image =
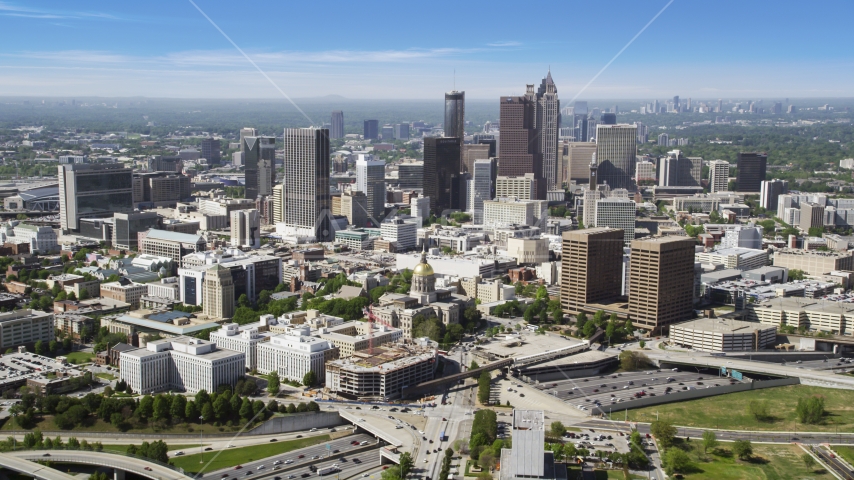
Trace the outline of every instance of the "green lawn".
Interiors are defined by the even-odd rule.
[[[831,431],[854,432],[854,405],[850,391],[800,385],[793,385],[745,392],[741,392],[643,408],[629,411],[628,416],[629,421],[652,422],[658,413],[660,419],[669,421],[676,425],[703,428],[712,428],[761,431]],[[795,414],[795,409],[798,398],[819,395],[824,396],[827,413],[822,424],[808,425],[799,423]],[[773,418],[769,421],[758,421],[746,411],[751,400],[767,401]],[[613,414],[615,418],[622,418],[624,414],[615,410]]]
[[[723,441],[720,447],[706,455],[702,455],[699,450],[700,442],[695,441],[691,443],[689,454],[694,463],[692,470],[684,474],[684,478],[692,480],[741,480],[800,479],[833,480],[835,477],[818,466],[810,472],[806,469],[801,459],[804,452],[797,445],[785,444],[765,445],[753,444],[754,455],[749,461],[736,460],[730,450],[729,443]]]
[[[204,452],[204,463],[200,463],[200,454],[195,454],[172,458],[171,463],[178,467],[182,468],[188,473],[198,473],[202,467],[207,472],[214,471],[265,458],[298,449],[326,442],[330,439],[329,434],[314,437],[236,448],[222,450],[218,452]]]
[[[76,351],[65,355],[69,363],[76,364],[89,363],[93,361],[95,357],[95,354],[91,352]]]
[[[114,375],[107,373],[96,373],[95,375],[100,378],[110,381],[112,381],[118,378]]]
[[[854,464],[854,447],[848,446],[835,445],[831,447],[839,456],[845,460],[850,464]]]
[[[108,444],[103,446],[103,451],[108,453],[113,452],[123,453],[121,454],[127,453],[127,450],[130,445],[126,444],[117,445]],[[167,442],[168,447],[170,451],[179,450],[188,450],[193,448],[198,449],[200,444],[190,444],[172,445]],[[139,447],[138,443],[136,446]]]

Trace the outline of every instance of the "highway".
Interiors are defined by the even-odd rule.
[[[849,466],[842,461],[833,453],[823,446],[819,445],[811,445],[807,447],[814,454],[837,475],[844,480],[854,480],[854,473]]]
[[[234,467],[207,472],[201,477],[207,480],[212,480],[237,476],[245,478],[259,478],[267,476],[278,466],[281,470],[290,469],[296,466],[306,466],[312,464],[321,465],[317,462],[325,458],[336,459],[342,456],[346,456],[350,450],[365,448],[360,445],[353,445],[352,442],[368,442],[375,445],[377,441],[374,437],[364,434],[357,434],[348,436],[322,444],[316,445],[269,457],[244,463],[238,470]],[[365,462],[368,458],[367,453],[358,453],[353,456]],[[206,461],[209,463],[215,459],[217,452],[212,451]],[[378,460],[379,454],[375,452],[369,456]],[[336,460],[327,463],[343,463]],[[273,465],[277,461],[283,462],[279,465]],[[354,461],[349,457],[347,461]],[[285,463],[289,461],[293,463]]]

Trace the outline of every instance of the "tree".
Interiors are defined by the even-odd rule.
[[[34,350],[37,355],[44,355],[45,351],[46,351],[45,344],[42,340],[37,340],[39,341],[36,341],[34,346]]]
[[[309,386],[313,386],[316,382],[317,381],[316,377],[316,373],[313,370],[309,370],[304,376],[302,381],[303,385]]]
[[[165,395],[158,395],[153,402],[153,410],[152,417],[156,420],[162,420],[167,418],[169,414],[170,403],[169,398]]]
[[[153,414],[153,407],[154,399],[149,395],[145,395],[140,401],[135,413],[142,421],[147,421]]]
[[[824,397],[816,396],[805,398],[799,398],[796,408],[796,414],[800,422],[806,424],[816,424],[820,423],[824,415]]]
[[[791,280],[802,280],[805,278],[805,274],[803,270],[796,269],[792,269],[788,271],[788,279]]]
[[[383,471],[381,475],[381,480],[400,480],[404,477],[401,476],[401,470],[399,466],[392,466]]]
[[[632,371],[646,366],[650,364],[650,359],[642,352],[624,350],[620,354],[619,358],[622,370]]]
[[[677,473],[683,473],[691,467],[691,460],[686,452],[678,448],[668,448],[666,451],[662,459],[665,467],[665,472],[671,476]]]
[[[219,395],[213,403],[213,408],[215,417],[220,421],[226,421],[231,414],[231,406],[229,400],[226,395]]]
[[[473,370],[479,368],[479,364],[476,361],[472,360],[470,365],[469,370]]]
[[[733,442],[732,449],[734,454],[740,459],[747,459],[751,457],[753,452],[751,442],[748,440],[740,440]]]
[[[238,298],[237,302],[239,307],[250,307],[250,303],[246,294],[241,294]]]
[[[203,418],[208,421],[212,421],[215,417],[215,413],[211,402],[206,402],[203,406],[200,413]]]
[[[666,449],[673,445],[673,443],[678,432],[677,428],[669,422],[665,420],[659,420],[652,422],[651,427],[651,432],[662,446]]]
[[[268,392],[272,395],[276,395],[279,393],[280,385],[280,380],[277,371],[273,371],[268,378],[268,384],[267,388]]]
[[[185,407],[184,414],[184,418],[188,421],[193,421],[198,418],[199,412],[194,401],[188,401]]]
[[[808,453],[804,453],[801,457],[805,467],[808,471],[812,472],[814,467],[815,467],[816,462],[812,455]]]
[[[635,329],[633,323],[631,319],[627,319],[624,326],[624,329],[627,335],[632,336]]]
[[[491,377],[489,372],[485,371],[481,373],[478,379],[478,399],[481,403],[485,405],[489,404],[490,397],[491,381]]]
[[[639,342],[639,346],[641,349],[645,348],[645,344],[646,344],[645,340],[640,340]]]
[[[595,322],[588,322],[584,325],[583,330],[583,335],[588,338],[592,337],[595,332],[597,327],[596,328]]]
[[[408,452],[402,452],[399,458],[399,465],[401,478],[406,478],[412,469],[414,463],[411,454]]]
[[[252,405],[248,398],[243,398],[243,400],[239,412],[240,417],[245,421],[252,417]]]
[[[555,437],[562,437],[566,432],[566,427],[560,421],[556,421],[551,423],[550,430],[551,435]]]
[[[714,449],[718,444],[716,437],[715,431],[708,430],[703,432],[702,438],[702,442],[704,451],[704,455],[709,449]]]
[[[186,396],[180,395],[173,395],[170,407],[170,414],[173,419],[179,421],[185,418],[187,403]]]
[[[748,403],[748,412],[758,421],[762,422],[768,420],[770,417],[770,408],[768,402],[764,401],[753,400]]]

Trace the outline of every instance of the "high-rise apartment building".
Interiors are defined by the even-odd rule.
[[[254,209],[247,209],[245,210],[236,210],[231,213],[231,244],[236,247],[246,247],[255,249],[260,248],[260,216],[258,210]]]
[[[203,313],[211,318],[220,319],[232,318],[235,308],[234,293],[234,284],[231,271],[226,267],[220,264],[217,264],[206,270],[203,283]]]
[[[632,241],[630,255],[629,309],[635,326],[652,331],[657,334],[663,332],[670,324],[689,319],[693,313],[694,279],[694,256],[696,242],[692,238],[673,236],[640,239]]]
[[[778,200],[780,195],[788,193],[788,182],[784,180],[775,179],[773,180],[762,180],[760,188],[760,206],[768,210],[773,210],[777,208]]]
[[[473,224],[478,225],[483,224],[484,214],[483,207],[484,201],[494,199],[494,183],[495,163],[494,159],[480,159],[474,161],[473,168],[472,210],[473,214]]]
[[[343,111],[333,111],[331,115],[330,134],[330,139],[339,139],[344,137],[344,120]]]
[[[624,239],[624,232],[618,229],[604,228],[586,228],[562,233],[561,307],[565,312],[574,314],[582,311],[587,304],[600,303],[616,298],[620,295],[622,280],[621,276]]]
[[[669,135],[666,133],[662,133],[658,135],[657,144],[660,146],[668,146],[669,144]]]
[[[371,221],[372,227],[377,227],[384,213],[386,196],[385,175],[385,162],[381,160],[375,160],[373,156],[368,154],[360,154],[356,163],[356,190],[364,192],[367,197],[367,209],[366,214]],[[358,227],[363,227],[366,225],[362,224]]]
[[[542,156],[539,150],[540,144],[536,137],[535,121],[536,105],[533,85],[528,85],[526,95],[514,97],[500,97],[500,145],[498,169],[497,174],[503,176],[518,176],[533,172],[537,183],[537,198],[545,198],[546,184],[543,179]]]
[[[611,197],[597,200],[595,201],[595,227],[607,227],[619,229],[624,232],[624,241],[627,246],[634,238],[635,225],[636,205],[633,201],[627,198]]]
[[[445,93],[444,130],[444,136],[457,138],[460,145],[462,146],[465,134],[464,132],[465,120],[465,91],[453,91]]]
[[[761,192],[761,183],[766,177],[767,153],[745,153],[738,153],[736,176],[736,192]]]
[[[637,129],[635,125],[620,124],[618,125],[598,125],[596,131],[596,157],[599,167],[598,171],[599,183],[607,183],[610,188],[619,188],[634,189],[633,181],[637,151],[637,145],[636,141]]]
[[[202,139],[201,144],[201,158],[204,158],[208,160],[208,164],[217,165],[221,163],[221,140],[211,137]]]
[[[709,165],[710,169],[709,188],[712,193],[723,192],[728,191],[729,172],[730,166],[728,162],[721,160],[712,160]]]
[[[809,202],[801,202],[800,207],[800,222],[799,226],[804,232],[808,232],[812,228],[822,228],[824,224],[825,206],[821,204]]]
[[[378,139],[379,133],[379,125],[378,120],[364,120],[363,136],[365,140],[374,140]]]
[[[255,136],[247,136],[242,139],[241,149],[245,170],[245,187],[244,198],[254,200],[259,196],[268,196],[272,194],[273,174],[273,166],[275,162],[275,151],[276,141],[275,137]]]
[[[117,212],[133,212],[133,170],[122,164],[64,164],[58,166],[59,199],[60,209],[60,226],[64,232],[79,232],[79,219],[84,218],[97,218],[110,217]]]
[[[460,204],[461,197],[460,192],[460,143],[457,137],[426,137],[424,141],[424,148],[423,189],[425,196],[430,197],[432,212],[439,216],[444,210],[459,209],[463,208]]]
[[[329,190],[330,159],[328,130],[315,128],[289,128],[284,130],[283,218],[282,223],[289,234],[305,237],[313,237],[317,241],[329,241],[333,240],[330,188]]]
[[[556,86],[549,71],[547,75],[542,81],[536,93],[536,102],[535,127],[537,140],[540,144],[539,149],[542,156],[543,171],[542,175],[546,182],[546,188],[550,190],[561,187],[561,183],[558,177],[558,131],[560,104]]]

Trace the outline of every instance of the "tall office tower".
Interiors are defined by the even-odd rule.
[[[775,179],[768,181],[763,180],[761,183],[760,198],[760,206],[768,210],[775,210],[777,207],[779,196],[788,193],[788,182],[784,180]]]
[[[500,138],[501,143],[497,174],[503,176],[519,176],[529,173],[533,173],[537,183],[537,199],[545,199],[546,185],[542,173],[542,156],[539,150],[540,142],[536,141],[535,116],[536,110],[533,85],[528,85],[526,95],[514,97],[501,97],[500,104]]]
[[[330,139],[339,139],[344,137],[344,120],[343,111],[332,111],[331,118]]]
[[[313,237],[318,241],[330,241],[335,237],[332,228],[331,201],[329,185],[330,167],[330,158],[328,130],[313,128],[289,128],[284,130],[283,222],[288,232],[300,236]]]
[[[654,100],[653,105],[653,113],[657,114],[660,113],[660,104],[658,100]]]
[[[465,92],[456,90],[445,93],[444,127],[445,137],[452,137],[457,138],[459,143],[462,145],[464,140],[465,112]]]
[[[275,137],[257,136],[245,136],[241,144],[245,169],[245,185],[244,198],[255,200],[259,195],[272,195],[273,171],[273,166],[275,162],[275,151],[276,141]]]
[[[366,194],[367,198],[367,208],[366,215],[370,218],[373,227],[378,227],[384,212],[386,196],[385,173],[385,162],[381,160],[374,160],[373,155],[359,154],[356,164],[356,171],[357,175],[356,184],[356,189]],[[366,226],[361,223],[360,227]]]
[[[169,156],[153,155],[148,158],[147,165],[147,172],[167,172],[182,173],[183,169],[183,160],[178,156]]]
[[[541,83],[536,94],[536,106],[535,123],[536,137],[540,144],[539,149],[542,156],[543,171],[542,175],[545,180],[547,189],[550,190],[561,187],[561,183],[558,178],[558,133],[560,103],[556,87],[549,71]]]
[[[242,146],[243,140],[246,137],[258,137],[258,130],[254,128],[250,127],[245,127],[240,130],[239,135],[239,141]]]
[[[623,233],[620,229],[602,228],[581,229],[562,233],[562,260],[560,290],[561,307],[565,312],[574,314],[583,310],[585,305],[607,301],[620,296],[622,280]]]
[[[423,225],[423,221],[427,220],[430,215],[430,201],[429,197],[411,197],[410,202],[410,210],[413,217],[420,219],[419,225]]]
[[[378,120],[365,120],[364,123],[363,138],[366,140],[374,140],[378,139],[379,133],[379,125]]]
[[[603,125],[616,125],[617,123],[617,118],[615,113],[603,113],[600,118],[600,124]]]
[[[765,179],[766,175],[767,157],[767,153],[738,153],[736,175],[736,192],[761,192],[761,181]]]
[[[800,209],[800,221],[799,226],[802,231],[807,232],[812,228],[824,226],[825,205],[817,203],[807,202],[801,202]]]
[[[457,137],[425,137],[424,142],[423,190],[425,195],[430,197],[431,207],[431,212],[437,215],[441,215],[443,211],[453,209],[461,209],[460,200],[460,143]]]
[[[381,133],[382,141],[387,143],[394,140],[394,126],[388,124],[382,125]]]
[[[408,123],[399,123],[394,125],[394,134],[395,138],[403,140],[408,140],[410,137],[410,127]]]
[[[122,164],[63,164],[58,166],[59,201],[60,209],[60,226],[64,232],[78,232],[80,218],[99,218],[110,217],[117,212],[133,212],[133,170]]]
[[[669,135],[666,133],[662,133],[658,135],[657,144],[660,146],[668,146],[669,144]]]
[[[663,158],[659,159],[658,166],[658,186],[666,187],[667,186],[678,186],[678,159],[670,156],[668,156]]]
[[[573,119],[572,124],[576,131],[575,136],[575,142],[585,142],[589,141],[588,116],[588,106],[586,101],[575,101],[573,109]]]
[[[398,167],[398,184],[401,189],[406,190],[420,190],[424,188],[424,161],[418,161],[416,162],[407,162],[401,163]]]
[[[588,185],[590,189],[596,190],[599,182],[598,177],[599,172],[598,171],[599,166],[596,160],[595,151],[591,158],[591,162],[588,166]]]
[[[368,225],[369,219],[368,212],[370,203],[368,197],[364,192],[357,190],[351,190],[343,193],[340,198],[341,203],[340,210],[340,214],[346,217],[350,225],[361,228]],[[376,227],[378,226],[371,221],[371,226]],[[379,218],[375,217],[379,222]]]
[[[231,270],[221,264],[217,263],[205,271],[203,283],[203,313],[209,317],[215,319],[222,319],[231,318],[234,314],[235,307],[234,292],[235,288]]]
[[[201,140],[201,158],[207,159],[209,164],[217,165],[221,163],[221,144],[220,139],[217,139],[210,137]]]
[[[730,165],[728,162],[721,160],[712,160],[709,165],[710,169],[709,188],[712,193],[723,192],[728,191],[728,185]]]
[[[591,184],[591,188],[584,190],[583,195],[583,207],[582,218],[583,226],[588,227],[593,227],[596,223],[596,203],[602,196],[601,192],[595,188],[594,184]]]
[[[673,236],[667,236],[634,240],[631,244],[630,258],[629,311],[635,326],[653,331],[654,334],[659,334],[671,324],[690,318],[693,313],[694,265],[694,255],[696,242],[692,238]]]
[[[674,96],[673,99],[674,112],[678,112],[677,113],[681,111],[681,107],[680,100],[679,96]]]
[[[610,188],[625,188],[630,190],[634,188],[633,181],[637,151],[637,129],[635,125],[620,124],[616,125],[598,125],[596,131],[596,158],[599,166],[598,179],[599,183],[607,183]]]
[[[595,227],[607,227],[621,229],[624,233],[624,242],[627,246],[634,239],[636,207],[635,203],[627,198],[610,197],[595,201]]]
[[[771,110],[773,114],[782,114],[782,103],[780,102],[775,102]]]
[[[685,157],[680,150],[673,150],[668,152],[666,157],[660,159],[658,163],[659,167],[658,186],[701,186],[702,164],[702,157]]]
[[[496,157],[497,153],[497,141],[494,134],[477,134],[473,136],[472,144],[489,145],[489,152],[487,158],[492,158]]]
[[[245,210],[236,210],[231,212],[230,220],[231,224],[231,244],[235,247],[248,247],[254,249],[260,248],[260,215],[257,209],[249,209]]]
[[[477,159],[473,165],[473,185],[472,200],[473,222],[476,225],[483,225],[483,201],[493,199],[494,185],[495,159]]]
[[[486,144],[464,144],[462,147],[462,164],[461,162],[462,172],[469,173],[473,173],[473,165],[476,160],[487,159],[491,158],[489,155],[490,145]]]
[[[278,184],[273,187],[273,222],[274,224],[283,222],[283,184]]]
[[[590,165],[596,152],[596,144],[589,142],[570,142],[567,144],[568,152],[568,157],[567,161],[568,165],[568,181],[585,182],[589,181]]]

